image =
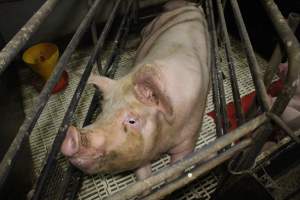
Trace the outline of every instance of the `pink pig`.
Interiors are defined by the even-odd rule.
[[[81,129],[70,126],[67,132],[66,137],[61,147],[62,153],[69,158],[70,162],[86,173],[90,174],[102,172],[113,173],[129,170],[137,169],[136,174],[139,179],[144,179],[151,174],[150,162],[157,158],[164,153],[170,154],[171,162],[175,162],[193,151],[198,137],[198,132],[201,127],[209,88],[210,76],[210,40],[206,21],[203,9],[187,2],[171,1],[166,6],[166,12],[154,19],[142,32],[142,40],[137,52],[134,67],[130,73],[118,80],[114,80],[100,76],[91,76],[90,82],[103,92],[103,110],[94,123]]]
[[[300,80],[299,78],[296,82],[297,87],[296,92],[292,99],[290,101],[288,105],[281,116],[281,117],[293,131],[298,130],[300,127]],[[279,72],[279,74],[278,74],[283,81],[286,77],[288,70],[288,63],[282,63],[278,66]],[[270,100],[271,104],[275,102],[276,98],[271,98],[270,96]]]

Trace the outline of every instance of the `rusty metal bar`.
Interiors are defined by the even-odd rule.
[[[264,111],[268,111],[269,109],[268,101],[268,97],[265,86],[263,80],[262,74],[257,62],[247,31],[238,5],[237,0],[230,0],[234,16],[239,33],[243,43],[245,46],[245,48],[250,70],[254,84],[256,90],[258,95],[257,95],[259,103],[261,104],[263,112]]]
[[[21,50],[27,42],[38,29],[55,7],[59,0],[47,0],[40,8],[28,21],[20,30],[6,45],[1,51],[0,54],[0,76],[16,56]]]
[[[67,65],[67,63],[72,54],[75,50],[86,30],[90,24],[98,8],[103,1],[104,0],[96,0],[86,15],[66,48],[66,49],[60,58],[53,72],[39,95],[37,100],[31,112],[25,119],[16,136],[5,155],[0,164],[0,187],[1,189],[15,161],[17,155],[20,150],[24,140],[30,135],[33,129],[49,98],[50,98],[51,92]]]
[[[236,117],[238,125],[240,125],[245,122],[245,118],[241,105],[241,101],[239,89],[235,70],[235,63],[234,63],[232,50],[228,32],[226,24],[225,19],[222,3],[226,4],[226,1],[221,2],[221,0],[217,0],[216,2],[218,10],[219,17],[219,21],[221,29],[225,43],[225,49],[226,55],[229,71],[230,80],[232,91]]]
[[[254,130],[262,124],[268,121],[268,119],[265,114],[259,116],[227,134],[219,138],[212,142],[208,145],[191,154],[185,158],[166,168],[162,170],[150,177],[144,180],[139,181],[132,185],[122,190],[115,194],[111,195],[108,199],[115,200],[122,200],[129,199],[149,189],[163,181],[175,176],[177,174],[182,172],[189,167],[198,163],[214,153],[219,151],[230,144],[246,135],[250,132]]]
[[[213,60],[213,64],[212,68],[215,67],[216,69],[214,73],[216,73],[216,79],[218,86],[218,94],[220,105],[221,112],[222,116],[221,123],[222,121],[223,134],[226,134],[228,130],[229,126],[228,115],[227,117],[226,97],[224,87],[222,70],[220,66],[220,60],[218,48],[218,41],[216,28],[214,16],[214,12],[212,0],[208,0],[208,7],[210,11],[209,14],[210,21],[212,28],[211,37],[212,35],[212,46],[214,51],[212,55],[214,56]],[[222,135],[217,132],[217,136],[221,136]]]
[[[209,33],[211,33],[211,47],[212,45],[211,52],[211,61],[212,59],[211,66],[211,71],[212,91],[212,98],[214,106],[214,110],[216,114],[216,118],[215,122],[216,126],[216,133],[217,137],[219,137],[225,134],[225,132],[224,127],[222,122],[222,118],[226,117],[222,111],[222,107],[221,103],[222,103],[220,96],[221,96],[220,91],[220,85],[217,66],[218,52],[217,39],[214,19],[213,15],[213,10],[210,1],[206,1],[206,8],[208,25]]]
[[[251,141],[250,139],[246,140],[245,140],[222,153],[216,157],[209,160],[197,167],[178,179],[173,182],[167,184],[167,185],[155,192],[150,195],[143,198],[145,200],[155,200],[160,199],[169,194],[195,180],[200,176],[216,167],[232,157],[235,154],[239,152],[243,149],[250,145]]]
[[[282,58],[284,54],[283,50],[279,44],[277,44],[273,52],[269,62],[268,64],[268,68],[266,70],[264,74],[264,82],[267,89],[271,83],[274,76],[277,71],[278,67],[278,66],[281,62]],[[293,32],[295,32],[300,22],[300,14],[291,12],[288,17],[288,24]]]
[[[300,57],[300,46],[293,32],[290,28],[276,5],[273,0],[261,0],[262,4],[270,18],[284,46],[287,53],[289,66],[287,77],[285,81],[283,90],[280,93],[278,97],[272,106],[271,111],[279,116],[282,114],[291,98],[294,96],[297,85],[296,82],[299,76],[299,72],[300,68],[299,69]]]

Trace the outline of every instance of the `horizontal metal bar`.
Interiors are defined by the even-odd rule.
[[[148,196],[142,198],[145,200],[155,200],[160,199],[169,194],[170,194],[176,190],[190,183],[195,180],[200,176],[216,167],[232,157],[235,154],[239,152],[243,149],[250,145],[251,141],[250,139],[247,139],[229,149],[228,149],[219,155],[214,158],[210,159],[204,163],[197,167],[178,179],[173,182],[169,183],[165,186],[162,187],[162,188]]]
[[[6,45],[1,51],[0,54],[0,75],[1,75],[11,62],[21,50],[27,42],[38,29],[55,7],[59,0],[47,0],[40,8],[28,21],[15,35]]]
[[[268,101],[268,97],[264,83],[262,73],[257,62],[247,31],[238,5],[237,0],[230,0],[234,16],[239,33],[245,47],[248,63],[249,61],[249,66],[252,77],[256,91],[257,91],[257,97],[262,107],[263,112],[264,111],[268,111],[269,109]]]
[[[39,197],[42,187],[49,176],[51,167],[56,157],[59,152],[61,145],[65,137],[68,126],[73,116],[75,110],[79,102],[80,98],[82,94],[87,81],[89,77],[93,67],[99,55],[99,54],[103,47],[104,42],[111,27],[113,21],[115,17],[117,9],[121,0],[116,0],[116,1],[105,26],[99,39],[86,66],[85,70],[75,91],[68,108],[65,115],[62,123],[52,145],[52,147],[47,159],[46,163],[42,171],[37,183],[33,199],[39,199]]]
[[[26,138],[30,135],[37,121],[47,102],[50,97],[52,89],[58,81],[67,65],[69,59],[79,43],[80,40],[84,34],[86,30],[90,24],[92,19],[96,13],[98,7],[103,0],[95,0],[93,5],[84,18],[75,33],[58,62],[55,68],[40,94],[39,95],[37,100],[32,110],[28,116],[25,119],[16,136],[5,155],[0,165],[0,189],[5,181],[9,173],[9,172],[15,161],[16,156],[19,151],[24,140]]]
[[[243,137],[267,121],[268,119],[265,114],[259,116],[227,134],[219,138],[195,152],[191,154],[185,158],[166,168],[162,170],[150,177],[144,180],[139,181],[132,185],[107,198],[113,200],[122,200],[129,199],[149,189],[163,181],[169,179],[177,174],[207,158],[208,156],[212,155],[235,141]]]

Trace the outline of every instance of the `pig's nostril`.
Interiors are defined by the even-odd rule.
[[[71,126],[68,130],[64,141],[61,147],[61,152],[66,156],[72,156],[78,152],[79,148],[79,144],[78,133],[76,129],[76,128]]]

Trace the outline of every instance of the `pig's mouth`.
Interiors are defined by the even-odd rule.
[[[75,166],[84,172],[88,174],[91,174],[96,173],[95,170],[97,163],[102,162],[100,161],[104,158],[101,156],[88,157],[84,156],[86,157],[71,157],[69,158],[69,162],[70,162]]]

